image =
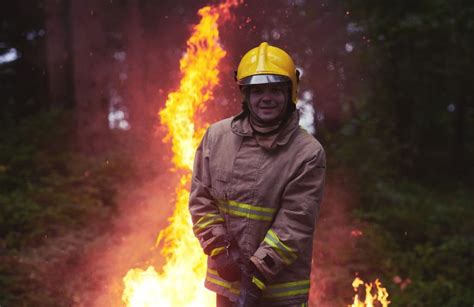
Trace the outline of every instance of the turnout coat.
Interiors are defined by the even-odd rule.
[[[314,228],[322,196],[325,176],[325,153],[318,140],[298,126],[299,116],[295,111],[281,129],[272,144],[261,142],[255,137],[247,116],[243,113],[216,123],[209,127],[196,152],[190,194],[189,207],[193,223],[193,230],[207,254],[207,248],[219,237],[227,234],[236,240],[242,257],[251,260],[267,279],[267,285],[263,292],[262,300],[279,304],[301,304],[307,301],[309,292]],[[208,268],[205,285],[209,289],[234,301],[238,298],[239,291],[239,282],[228,282],[218,275],[212,258],[208,256]]]

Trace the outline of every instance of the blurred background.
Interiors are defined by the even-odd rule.
[[[473,101],[474,43],[474,2],[431,0],[407,1],[343,0],[248,0],[231,11],[235,18],[220,27],[221,46],[228,52],[221,65],[220,84],[204,115],[211,122],[238,113],[241,101],[233,74],[243,53],[265,41],[289,51],[302,73],[299,95],[301,101],[315,108],[309,124],[327,151],[328,160],[328,182],[315,240],[311,305],[342,306],[349,304],[354,293],[351,283],[356,275],[366,280],[380,279],[389,291],[393,306],[471,306],[474,302],[474,105]],[[166,186],[171,154],[168,144],[164,144],[157,112],[164,106],[168,93],[176,89],[181,77],[178,65],[193,25],[199,21],[198,8],[219,2],[182,0],[166,1],[138,0],[23,0],[2,2],[0,12],[0,306],[113,306],[120,297],[121,278],[130,266],[143,264],[149,255],[160,252],[149,248],[172,210],[173,187]],[[136,250],[130,257],[130,245]]]

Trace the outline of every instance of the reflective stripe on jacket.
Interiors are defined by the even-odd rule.
[[[314,226],[322,196],[325,174],[325,154],[323,148],[315,138],[299,127],[296,111],[281,129],[272,148],[262,146],[254,136],[248,120],[243,114],[219,122],[210,126],[196,152],[189,205],[194,227],[194,232],[206,253],[210,254],[208,249],[218,237],[228,234],[237,241],[238,246],[243,257],[252,261],[266,277],[267,285],[263,294],[263,299],[288,303],[303,303],[307,301],[309,292]],[[209,256],[208,263],[208,271],[205,284],[209,289],[234,300],[239,296],[239,282],[229,283],[218,276],[213,260]]]

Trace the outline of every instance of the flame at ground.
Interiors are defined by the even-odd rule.
[[[353,304],[347,307],[369,307],[380,306],[387,307],[390,302],[388,299],[388,293],[386,289],[382,287],[381,283],[377,278],[374,283],[374,284],[370,283],[371,284],[365,284],[360,278],[356,277],[352,284],[353,288],[356,293]],[[357,295],[358,289],[361,285],[365,285],[365,300],[361,301],[358,294]],[[376,293],[372,293],[373,285],[375,284]],[[374,305],[375,301],[379,303],[378,305]]]
[[[184,172],[176,191],[176,206],[168,227],[159,233],[158,242],[164,240],[164,247],[161,252],[167,262],[159,273],[152,265],[145,270],[138,268],[130,270],[124,278],[125,288],[121,298],[129,307],[158,306],[210,306],[214,304],[215,299],[214,295],[203,287],[206,267],[206,258],[193,234],[191,220],[187,206],[189,194],[187,188],[190,180],[194,154],[196,148],[206,128],[205,122],[199,125],[196,113],[205,109],[205,103],[213,98],[213,91],[219,80],[219,75],[218,65],[226,53],[219,44],[218,23],[230,18],[229,9],[239,4],[240,0],[229,0],[215,7],[207,6],[199,10],[201,20],[193,29],[192,36],[188,39],[186,53],[180,61],[180,70],[183,75],[178,90],[169,94],[166,102],[166,106],[159,114],[162,124],[169,130],[165,141],[171,141],[174,155],[172,161],[176,168]]]

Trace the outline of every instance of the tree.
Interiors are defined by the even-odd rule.
[[[59,107],[72,106],[73,98],[71,63],[72,56],[71,51],[71,41],[70,32],[71,28],[69,22],[69,11],[70,1],[58,0],[49,0],[44,2],[44,15],[46,34],[45,44],[46,52],[46,62],[48,81],[48,105],[55,107]]]
[[[368,0],[364,1],[347,1],[353,16],[353,22],[363,30],[353,35],[360,47],[359,55],[370,77],[369,92],[366,101],[366,109],[370,111],[371,117],[377,118],[381,129],[396,137],[397,160],[393,161],[403,173],[411,175],[425,175],[429,177],[437,177],[441,168],[453,178],[469,176],[473,166],[472,149],[467,146],[473,139],[474,122],[470,120],[468,114],[472,114],[470,80],[470,75],[474,68],[471,55],[474,45],[472,21],[474,17],[474,5],[467,1],[399,1],[390,3]]]
[[[110,61],[107,46],[107,35],[105,25],[106,10],[102,1],[86,0],[84,1],[71,1],[72,46],[73,54],[73,79],[75,92],[78,144],[83,152],[90,153],[99,153],[105,150],[110,139],[107,119],[109,107],[107,84],[109,73],[108,61]]]

